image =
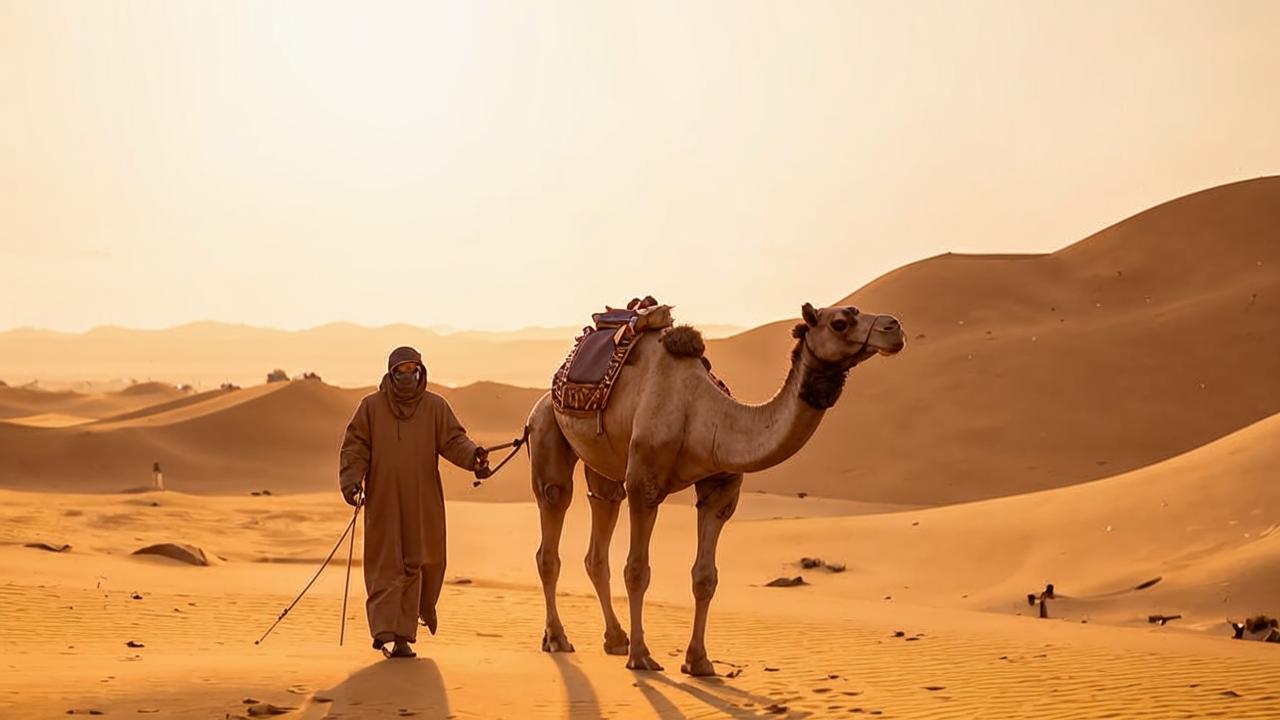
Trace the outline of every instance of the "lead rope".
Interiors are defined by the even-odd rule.
[[[473,483],[473,488],[478,487],[486,480],[495,475],[518,453],[520,449],[527,441],[530,430],[526,425],[521,436],[506,443],[484,448],[487,453],[511,447],[512,449],[498,465],[488,470],[476,472],[476,479]]]
[[[354,544],[354,530],[358,516],[363,506],[364,500],[363,494],[358,497],[354,512],[351,520],[333,548],[312,577],[292,602],[282,610],[274,622],[254,644],[259,645],[268,637],[298,603],[315,582],[334,556],[350,532],[352,536],[352,553]],[[344,598],[344,609],[342,621],[343,625],[340,635],[340,641],[345,632],[345,596]],[[349,577],[350,566],[348,566],[348,579]]]

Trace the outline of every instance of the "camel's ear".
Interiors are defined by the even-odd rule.
[[[817,312],[811,304],[806,302],[802,307],[802,316],[807,325],[811,326],[816,326],[818,323],[818,317]]]

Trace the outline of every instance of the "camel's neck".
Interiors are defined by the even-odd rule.
[[[759,405],[746,405],[722,396],[714,445],[714,463],[720,471],[742,473],[756,472],[778,465],[796,453],[811,437],[819,425],[827,408],[834,404],[840,393],[845,375],[843,371],[825,369],[807,362],[803,350],[796,352],[787,380],[771,400]]]

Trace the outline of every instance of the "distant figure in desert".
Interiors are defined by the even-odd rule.
[[[152,470],[153,476],[153,489],[157,491],[164,491],[164,486],[163,475],[160,464],[157,460],[155,463],[154,461]]]
[[[471,440],[443,397],[427,390],[427,370],[417,349],[401,346],[391,353],[378,391],[363,398],[347,428],[340,454],[340,484],[344,499],[353,506],[365,505],[364,575],[367,592],[367,616],[374,647],[393,659],[413,657],[419,619],[434,635],[437,629],[436,604],[442,588],[446,558],[445,505],[437,458],[441,456],[463,469],[480,472],[488,469],[487,452]],[[392,651],[383,647],[393,643]]]

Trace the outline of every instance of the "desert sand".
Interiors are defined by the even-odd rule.
[[[560,606],[576,654],[542,654],[543,600],[533,559],[540,535],[524,453],[478,489],[468,474],[444,465],[450,524],[449,582],[440,604],[441,634],[420,641],[417,661],[385,661],[368,647],[357,549],[344,646],[338,646],[345,553],[263,645],[253,644],[308,579],[352,515],[336,491],[336,445],[371,376],[341,387],[331,377],[195,392],[158,382],[74,391],[0,386],[0,718],[51,718],[74,712],[197,718],[249,716],[272,703],[301,718],[890,717],[905,718],[1280,717],[1280,645],[1232,640],[1228,620],[1280,612],[1280,373],[1280,177],[1210,189],[1143,212],[1059,252],[1040,256],[942,256],[904,267],[855,292],[847,301],[899,315],[911,337],[903,355],[855,370],[844,397],[806,448],[782,466],[747,479],[741,507],[724,532],[707,645],[721,677],[693,680],[678,673],[691,622],[695,514],[689,492],[660,510],[646,618],[650,646],[668,671],[635,674],[601,648],[603,624],[584,569],[589,522],[581,484],[564,532]],[[787,320],[709,343],[709,357],[740,398],[764,399],[781,380],[792,341]],[[489,381],[438,386],[475,438],[489,445],[512,439],[543,390]],[[211,562],[206,568],[131,552],[161,542],[196,546]],[[626,609],[621,579],[628,529],[624,512],[612,548],[615,609]],[[557,342],[556,363],[568,346],[532,331],[513,339],[458,332],[462,341],[491,344]],[[145,491],[158,460],[170,491]],[[1050,583],[1056,592],[1042,607],[1027,603]],[[766,587],[771,580],[798,576],[803,586]],[[802,566],[802,558],[819,558],[844,570]]]
[[[697,681],[674,673],[634,674],[600,648],[602,624],[584,569],[572,560],[584,554],[589,520],[580,501],[567,521],[561,607],[576,654],[555,656],[539,652],[543,608],[531,557],[537,542],[537,510],[526,503],[450,502],[450,582],[441,601],[442,633],[420,641],[417,661],[386,661],[367,647],[357,566],[344,647],[336,646],[344,568],[335,565],[262,646],[252,644],[312,573],[350,516],[334,493],[279,497],[199,497],[170,492],[104,496],[0,492],[1,562],[6,569],[0,597],[5,678],[0,710],[5,717],[54,717],[76,708],[118,716],[153,710],[165,717],[209,718],[247,713],[246,698],[296,709],[294,717],[668,717],[846,716],[921,717],[1274,717],[1280,710],[1277,646],[1230,640],[1225,615],[1274,607],[1276,528],[1250,509],[1274,507],[1275,495],[1242,495],[1221,512],[1203,513],[1195,494],[1214,480],[1204,471],[1258,438],[1244,435],[1144,472],[1075,488],[954,507],[861,516],[768,519],[796,512],[793,499],[749,494],[722,542],[720,586],[708,640],[722,677]],[[691,619],[688,568],[692,560],[694,511],[677,505],[662,511],[649,608],[650,644],[670,668],[679,662]],[[203,568],[127,554],[147,544],[176,541],[201,546],[214,564]],[[1067,598],[1050,604],[1050,620],[1037,619],[1022,597],[1048,580]],[[802,553],[849,564],[843,573],[798,568]],[[1231,469],[1255,469],[1274,463],[1275,443]],[[792,588],[762,587],[773,577],[803,575],[810,585]],[[1154,611],[1186,617],[1161,628],[1144,621]],[[22,546],[34,541],[71,544],[62,554]],[[1152,576],[1164,579],[1146,591],[1131,588]],[[1148,485],[1188,476],[1152,495]],[[619,567],[626,550],[615,543],[613,563]]]

